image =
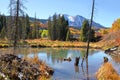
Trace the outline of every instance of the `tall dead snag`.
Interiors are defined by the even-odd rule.
[[[19,0],[17,0],[16,5],[17,3],[16,7],[16,11],[15,22],[15,30],[14,43],[14,48],[18,47],[17,46],[18,34],[18,26],[19,28],[18,22],[19,18],[18,20],[19,14],[19,12],[20,8],[19,10],[20,6],[19,8],[20,3]]]
[[[94,12],[94,8],[95,0],[93,0],[92,9],[92,11],[91,16],[89,29],[88,34],[88,38],[87,45],[86,58],[88,58],[89,49],[90,39],[91,30],[93,19]]]
[[[22,0],[10,0],[10,7],[9,5],[10,9],[11,12],[10,14],[11,15],[12,12],[12,14],[14,17],[14,19],[12,27],[13,30],[12,30],[14,34],[12,35],[14,36],[13,39],[14,41],[13,42],[14,50],[17,46],[17,45],[19,38],[19,30],[20,24],[19,26],[20,22],[20,18],[19,20],[20,16],[22,16],[24,13],[22,9],[22,8],[26,8],[23,6]]]

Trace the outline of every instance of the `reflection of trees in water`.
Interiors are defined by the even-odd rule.
[[[80,50],[80,57],[83,58],[84,58],[86,53],[85,49],[81,49],[83,50]]]
[[[79,73],[79,66],[74,65],[75,71],[77,73]]]
[[[83,76],[86,76],[87,80],[89,80],[89,73],[88,70],[89,72],[88,59],[88,55],[86,59],[86,50],[81,50],[81,58],[82,60],[81,64]],[[92,52],[91,49],[90,52]],[[86,62],[86,66],[85,64]],[[93,51],[93,53],[94,53],[94,52]],[[84,66],[85,66],[85,67],[84,68]]]
[[[80,49],[80,56],[83,58],[84,57],[86,53],[86,49]],[[89,52],[88,56],[89,55],[92,55],[100,51],[94,49],[90,49]]]
[[[13,48],[7,48],[5,49],[0,49],[0,53],[8,53],[6,54],[13,53],[15,50],[15,54],[21,54],[25,55],[26,54],[30,54],[30,48],[16,48],[14,51]]]
[[[88,62],[88,58],[82,58],[81,67],[82,67],[82,71],[83,77],[84,75],[87,79],[88,80],[89,80],[89,71],[88,73],[89,69]],[[87,63],[85,64],[82,63]]]
[[[55,62],[60,63],[64,60],[63,59],[67,57],[68,51],[67,49],[53,49],[49,50],[45,53],[47,53],[47,57],[48,59],[51,58],[53,65]]]
[[[75,58],[80,56],[80,50],[68,50],[68,53],[67,58],[70,57],[71,58]]]
[[[84,63],[85,64],[81,64],[81,67],[77,66],[74,65],[75,74],[74,78],[75,76],[76,78],[80,76],[79,74],[81,73],[83,75],[81,78],[84,80],[89,80],[89,69],[88,62],[88,58],[84,58]],[[82,59],[83,61],[83,58],[81,58]],[[81,69],[81,72],[80,71]]]
[[[53,48],[46,48],[45,51],[47,54],[47,58],[49,61],[51,57],[52,63],[58,62],[56,63],[61,63],[65,57],[66,58],[71,57],[72,58],[79,57],[79,55],[82,59],[84,57],[86,52],[85,49],[80,49],[76,50],[72,49],[67,49]],[[94,52],[94,50],[90,50],[90,53],[93,54]]]
[[[87,80],[89,80],[89,71],[88,73],[89,69],[88,66],[89,68],[88,63],[88,57],[86,60],[86,74]]]

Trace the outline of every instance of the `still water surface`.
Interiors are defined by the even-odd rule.
[[[85,49],[75,48],[68,48],[70,49],[66,48],[67,49],[63,48],[18,48],[16,52],[19,57],[26,57],[24,56],[30,57],[34,57],[34,55],[38,55],[39,59],[40,59],[46,62],[49,66],[53,68],[55,72],[54,73],[50,80],[96,80],[95,75],[95,74],[100,66],[103,64],[103,57],[105,56],[109,58],[109,62],[111,62],[116,70],[120,75],[120,57],[118,56],[114,57],[104,53],[104,51],[100,50],[90,50],[89,56],[88,57],[88,62],[86,62],[87,60],[84,60],[83,66],[81,66],[81,63],[86,51]],[[79,57],[80,55],[80,61],[78,66],[74,66],[75,58],[75,57]],[[0,49],[0,53],[3,54],[3,53],[7,53],[11,52],[11,49]],[[69,62],[70,61],[64,61],[64,58],[68,58],[69,57],[73,60]]]

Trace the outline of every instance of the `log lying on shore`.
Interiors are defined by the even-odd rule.
[[[49,66],[45,66],[46,68],[46,70],[44,72],[38,68],[43,65],[36,64],[26,60],[22,59],[15,55],[11,54],[3,54],[5,55],[1,55],[0,58],[0,80],[2,79],[3,80],[6,78],[11,80],[37,80],[41,77],[40,76],[44,74],[46,76],[52,75],[54,71],[52,70],[54,69],[47,67]]]
[[[105,53],[113,56],[120,56],[120,47],[119,46],[116,46],[109,48],[105,50]]]

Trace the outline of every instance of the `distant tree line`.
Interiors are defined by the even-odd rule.
[[[36,18],[34,22],[30,22],[29,16],[26,14],[27,15],[20,16],[19,18],[18,27],[19,25],[18,30],[18,34],[17,32],[18,41],[20,39],[24,39],[22,40],[27,39],[33,39],[40,38],[39,27],[38,23],[37,25],[37,21]],[[14,40],[15,33],[15,29],[14,18],[15,20],[14,16],[12,16],[13,18],[11,21],[11,16],[7,16],[0,14],[0,38],[3,39],[5,38],[10,40]],[[33,26],[30,25],[33,24]]]
[[[19,21],[18,23],[19,25],[18,29],[18,33],[17,35],[19,39],[35,39],[40,38],[49,37],[49,39],[54,40],[68,41],[71,40],[71,35],[68,24],[68,21],[66,21],[63,15],[56,15],[56,14],[49,18],[48,21],[48,31],[46,30],[40,30],[39,27],[41,26],[37,24],[39,23],[36,18],[36,16],[34,22],[30,22],[29,16],[26,13],[25,17],[24,15],[19,17]],[[8,16],[0,15],[0,38],[6,38],[10,40],[14,40],[15,30],[14,23],[11,23],[14,21],[14,17],[12,22],[10,16]],[[80,30],[81,34],[80,32],[80,41],[87,42],[88,33],[89,27],[89,22],[86,20],[85,20],[82,25],[81,29]],[[90,35],[90,41],[93,42],[94,42],[96,38],[95,37],[95,32],[92,28]],[[10,24],[12,24],[12,28],[11,26]]]
[[[35,15],[34,22],[30,23],[34,25],[30,26],[30,30],[31,30],[29,38],[32,39],[37,39],[41,37],[41,34],[39,30],[40,25],[38,25],[39,23],[36,18],[36,13]]]
[[[50,39],[53,40],[58,40],[65,41],[67,39],[68,40],[69,36],[68,38],[69,34],[67,34],[69,30],[68,23],[67,19],[66,21],[63,15],[60,15],[54,14],[52,18],[51,16],[48,20],[48,34]]]

